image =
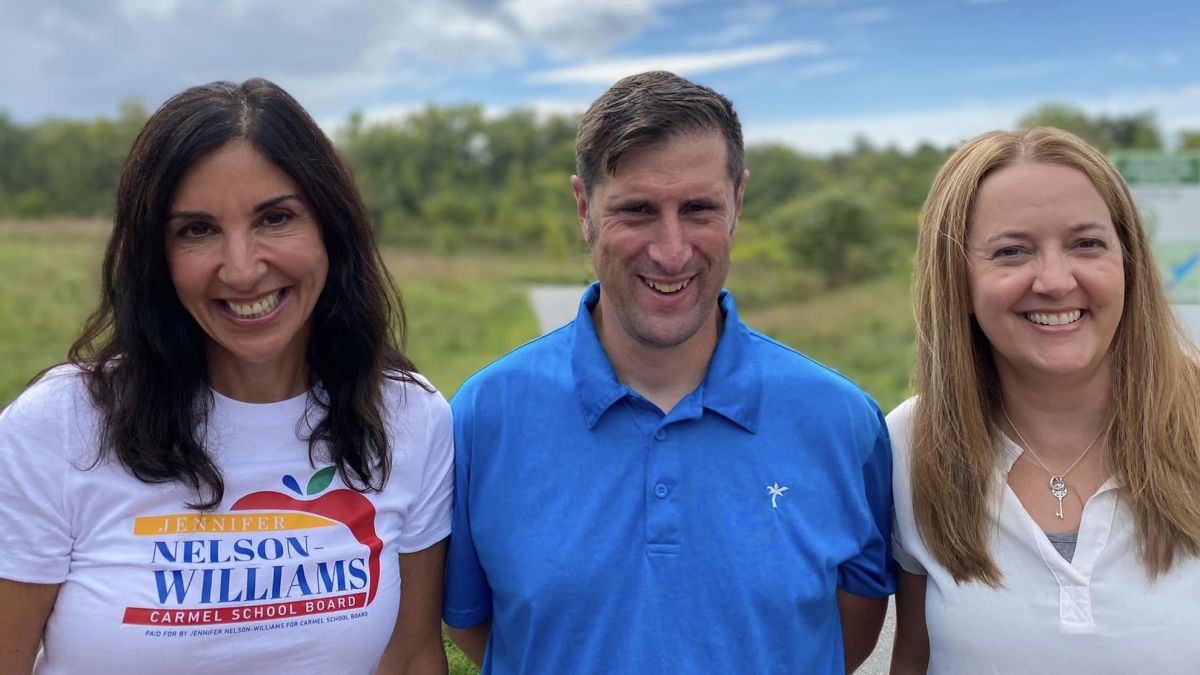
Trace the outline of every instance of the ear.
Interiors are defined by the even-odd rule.
[[[732,235],[742,214],[745,190],[750,174],[748,170],[744,170],[742,176],[740,183],[735,194],[735,210],[733,224],[729,233]]]
[[[581,180],[577,175],[572,175],[570,180],[576,203],[577,211],[577,215],[585,241],[588,239],[588,216],[589,212],[586,192]]]
[[[967,277],[964,290],[966,298],[966,305],[969,317],[975,317],[973,291],[969,277],[972,269],[973,262],[968,254],[965,262],[966,268],[965,272]]]

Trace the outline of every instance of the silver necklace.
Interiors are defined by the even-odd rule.
[[[1096,443],[1104,431],[1103,427],[1079,456],[1067,469],[1060,474],[1053,472],[1040,458],[1012,421],[1007,412],[1005,406],[1001,403],[1002,412],[1011,427],[1025,448],[1036,461],[1050,476],[1049,486],[1051,495],[1058,500],[1058,510],[1056,514],[1058,518],[1063,519],[1063,499],[1069,494],[1065,478],[1080,462],[1088,453]]]

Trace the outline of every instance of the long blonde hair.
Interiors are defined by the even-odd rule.
[[[997,487],[999,383],[989,344],[970,312],[965,243],[979,186],[989,174],[1021,160],[1065,165],[1085,173],[1108,207],[1121,244],[1125,285],[1124,309],[1112,343],[1113,367],[1109,412],[1113,421],[1106,433],[1109,461],[1134,519],[1139,558],[1151,580],[1171,569],[1181,554],[1200,556],[1200,368],[1193,347],[1169,308],[1141,220],[1125,182],[1104,155],[1074,135],[1051,127],[1010,132],[991,131],[968,141],[950,157],[937,176],[922,211],[914,274],[914,295],[917,335],[911,477],[915,518],[926,547],[959,583],[977,581],[999,587],[1002,577],[989,548],[988,503]]]

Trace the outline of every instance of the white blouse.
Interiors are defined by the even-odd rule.
[[[1111,478],[1085,503],[1074,558],[1069,562],[1060,555],[1005,482],[1007,474],[1023,450],[1008,438],[1004,440],[997,482],[998,491],[990,517],[993,534],[990,550],[1003,575],[1003,587],[996,590],[978,582],[959,585],[925,548],[914,520],[909,468],[911,449],[910,422],[916,399],[909,399],[886,417],[894,450],[894,557],[906,572],[927,576],[925,611],[930,644],[929,673],[1154,673],[1158,675],[1200,673],[1200,559],[1184,558],[1151,586],[1138,559],[1132,515]]]

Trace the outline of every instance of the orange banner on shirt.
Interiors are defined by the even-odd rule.
[[[186,513],[139,517],[135,519],[133,534],[139,536],[155,536],[198,533],[213,534],[247,532],[266,532],[296,530],[335,526],[341,524],[336,521],[312,514],[296,512],[247,512],[230,514],[217,513],[209,514]]]

